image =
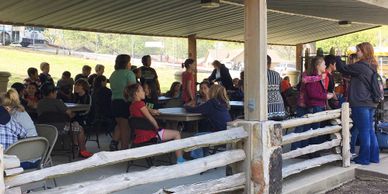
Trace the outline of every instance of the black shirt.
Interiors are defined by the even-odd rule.
[[[78,74],[77,76],[76,74],[75,81],[76,81],[80,79],[84,79],[88,80],[88,76],[84,76],[83,74]]]

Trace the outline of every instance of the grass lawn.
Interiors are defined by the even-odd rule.
[[[28,49],[9,47],[0,47],[0,67],[1,71],[7,71],[11,73],[9,84],[9,87],[12,83],[21,82],[27,77],[27,69],[30,67],[35,67],[40,71],[39,64],[44,61],[50,63],[50,73],[55,81],[56,82],[61,76],[64,71],[69,71],[74,78],[76,74],[80,73],[83,65],[89,65],[93,68],[92,72],[94,72],[94,66],[97,64],[101,64],[105,65],[105,71],[104,75],[108,77],[113,71],[114,61],[99,61],[86,59],[78,57],[59,55]],[[168,90],[172,82],[175,81],[174,73],[182,70],[181,68],[157,66],[156,70],[158,74],[162,91],[164,92]],[[201,80],[211,74],[208,73],[198,73],[198,80]],[[138,66],[141,64],[132,64]]]

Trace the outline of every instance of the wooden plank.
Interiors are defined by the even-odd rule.
[[[95,154],[90,158],[80,161],[58,165],[36,171],[29,172],[18,175],[12,177],[6,178],[6,184],[7,188],[18,186],[28,183],[39,181],[50,178],[53,178],[89,169],[107,165],[110,165],[122,162],[144,158],[151,156],[164,154],[184,149],[189,150],[201,147],[205,147],[211,145],[218,145],[232,142],[236,142],[244,138],[248,137],[248,134],[242,127],[227,130],[209,134],[171,141],[159,144],[131,149],[123,150],[112,152],[100,152]]]
[[[15,168],[20,167],[20,161],[17,156],[13,155],[4,155],[4,168],[7,169]]]
[[[341,123],[342,123],[340,118],[336,119],[330,120],[330,124],[333,125],[341,125]],[[352,123],[353,123],[353,121],[350,117],[349,119],[349,122]]]
[[[239,190],[240,189],[244,189],[244,185],[246,180],[245,174],[243,173],[239,173],[234,175],[225,177],[220,179],[205,181],[205,182],[188,185],[184,185],[171,188],[167,189],[162,189],[154,193],[155,194],[172,194],[170,193],[179,194],[205,194],[220,193]]]
[[[303,44],[297,44],[296,47],[295,52],[296,50],[296,56],[295,54],[296,60],[296,70],[300,72],[303,72],[302,63],[303,48]]]
[[[245,66],[244,81],[244,103],[245,101],[244,107],[245,119],[252,121],[254,120],[259,121],[267,120],[267,109],[268,111],[267,102],[267,86],[268,88],[267,79],[267,62],[266,58],[267,54],[267,8],[266,1],[262,0],[244,0],[245,22],[245,32],[244,36],[245,42],[244,47],[245,53],[244,62]]]
[[[281,124],[282,124],[283,129],[292,128],[299,126],[320,122],[327,120],[330,120],[335,119],[340,117],[341,113],[337,112],[339,111],[334,111],[334,112],[320,115],[316,116],[312,116],[304,118],[299,118],[287,120],[279,122]]]
[[[308,131],[301,133],[291,133],[287,135],[283,136],[282,146],[283,145],[284,145],[296,142],[303,140],[309,139],[310,138],[319,136],[329,134],[335,133],[340,131],[342,127],[337,125],[338,126],[330,126],[313,130],[314,129],[311,129]]]
[[[322,116],[329,115],[335,113],[341,113],[341,109],[332,109],[334,110],[329,110],[315,113],[309,114],[304,115],[303,117],[305,118],[309,118],[313,117]]]
[[[320,166],[324,164],[339,160],[342,160],[342,156],[338,154],[330,154],[332,155],[328,155],[312,159],[297,163],[284,167],[283,166],[282,172],[283,178],[285,178],[291,175],[301,172],[301,171],[309,169]]]
[[[23,168],[19,167],[18,168],[6,169],[5,168],[5,172],[4,170],[6,176],[9,177],[7,176],[11,176],[15,175],[20,174],[24,171]]]
[[[194,160],[183,163],[170,166],[164,166],[156,167],[143,171],[124,174],[112,176],[101,180],[89,181],[56,188],[40,192],[36,192],[42,194],[46,193],[55,194],[83,194],[87,193],[100,194],[110,193],[126,189],[134,186],[156,182],[198,174],[207,170],[237,162],[245,159],[245,154],[243,150],[232,150],[218,153],[207,157]]]
[[[194,61],[194,72],[197,72],[197,42],[196,35],[194,34],[188,36],[188,58],[193,59]],[[194,82],[197,82],[197,74],[194,74]],[[196,86],[195,88],[197,88]]]
[[[349,167],[350,165],[351,154],[350,151],[350,128],[349,119],[350,115],[349,108],[349,103],[343,103],[342,106],[341,118],[342,128],[342,153],[343,163],[343,167]]]
[[[311,153],[313,153],[320,150],[324,150],[332,148],[340,145],[341,143],[341,139],[335,139],[333,140],[319,144],[314,144],[303,148],[299,148],[295,150],[288,152],[282,154],[283,161],[284,160],[289,159],[297,157]]]

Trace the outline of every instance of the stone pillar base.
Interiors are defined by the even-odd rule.
[[[8,84],[9,80],[9,77],[12,75],[8,72],[0,72],[0,92],[2,93],[7,91]]]

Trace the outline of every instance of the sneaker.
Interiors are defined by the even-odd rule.
[[[84,158],[88,158],[94,155],[93,154],[93,153],[90,152],[86,150],[81,150],[79,153],[80,156]]]
[[[178,157],[177,160],[177,164],[181,164],[187,161],[182,157]]]
[[[351,156],[351,161],[353,161],[358,155],[356,153],[352,153]]]
[[[118,146],[119,142],[117,141],[112,140],[109,146],[111,152],[112,151],[117,151],[118,150]]]

